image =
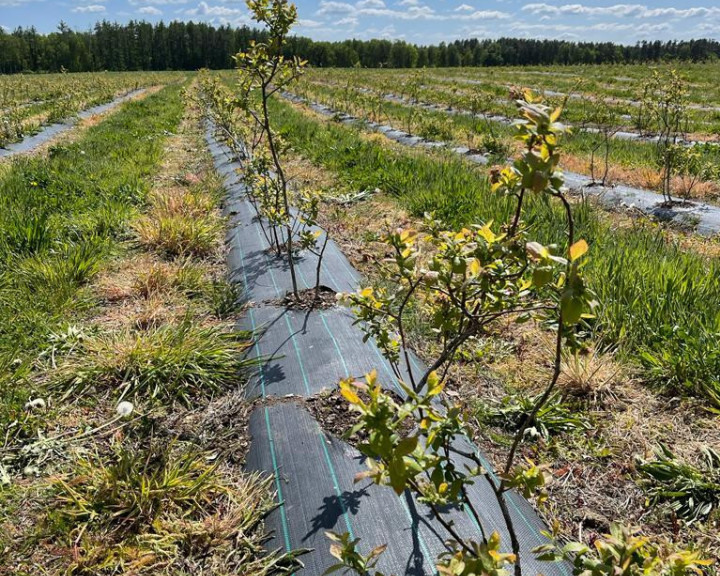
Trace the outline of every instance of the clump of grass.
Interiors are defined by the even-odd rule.
[[[24,321],[36,310],[40,324],[48,323],[56,311],[66,310],[69,304],[80,305],[82,300],[77,290],[92,279],[100,270],[103,261],[109,249],[109,244],[99,237],[93,237],[79,242],[69,242],[55,251],[40,253],[14,261],[13,288],[10,295],[16,299],[15,304],[8,298],[4,303],[20,308],[20,302],[25,298],[33,310],[21,309],[19,313]],[[45,309],[44,321],[39,313]]]
[[[191,259],[187,259],[183,261],[163,262],[154,262],[144,269],[139,270],[135,276],[132,286],[133,292],[142,298],[147,299],[176,291],[188,298],[193,298],[205,295],[211,300],[217,281],[210,279],[208,267]]]
[[[702,458],[704,465],[700,468],[679,460],[667,446],[661,444],[658,450],[656,460],[639,462],[638,469],[643,476],[642,483],[646,489],[653,504],[666,503],[671,511],[690,523],[706,519],[715,511],[716,515],[720,505],[720,454],[708,447],[702,449]]]
[[[190,261],[185,261],[177,270],[174,279],[174,287],[182,292],[189,297],[195,297],[203,294],[207,287],[206,270],[202,266]]]
[[[74,356],[70,357],[63,368],[59,384],[70,393],[81,393],[90,388],[111,390],[123,397],[131,396],[142,399],[177,400],[188,406],[199,398],[206,398],[217,391],[237,384],[242,376],[242,370],[253,362],[242,356],[250,341],[248,334],[226,332],[217,327],[202,327],[185,320],[180,325],[168,325],[142,332],[128,331],[87,340]]]
[[[209,217],[198,218],[194,216],[181,214],[177,215],[154,214],[139,219],[134,226],[139,242],[143,245],[167,257],[181,257],[189,255],[200,257],[206,257],[212,255],[218,247],[218,236],[220,229],[217,219]]]
[[[187,256],[208,257],[217,250],[223,223],[214,210],[214,201],[212,195],[194,191],[179,192],[170,190],[153,194],[151,198],[151,208],[148,214],[140,218],[133,226],[141,244],[165,256],[174,258]]]
[[[579,397],[596,396],[611,392],[611,386],[616,380],[619,375],[619,368],[613,365],[610,354],[599,353],[592,349],[580,353],[576,352],[565,354],[562,362],[559,383],[564,391]]]
[[[200,298],[211,314],[215,317],[222,320],[233,317],[241,307],[242,290],[239,286],[221,278],[209,277],[208,269],[189,260],[178,265],[173,262],[155,262],[148,268],[139,272],[136,276],[133,283],[133,292],[148,302],[160,299],[174,293],[189,299]]]
[[[120,446],[111,463],[107,464],[99,457],[79,461],[74,479],[68,481],[60,479],[55,482],[58,491],[56,502],[58,508],[57,517],[75,526],[92,524],[104,532],[130,533],[151,525],[161,513],[176,513],[190,506],[201,506],[213,499],[227,494],[227,487],[222,485],[217,476],[215,467],[209,465],[203,456],[189,451],[176,453],[171,456],[167,446],[156,442],[149,449],[127,444]]]
[[[560,395],[554,395],[538,412],[533,419],[530,426],[526,432],[526,436],[532,439],[548,439],[554,435],[579,430],[586,430],[591,427],[590,422],[562,401]],[[512,432],[520,429],[538,401],[538,396],[513,395],[505,397],[500,403],[486,404],[480,404],[476,416],[480,422],[486,425],[499,427]]]
[[[105,239],[98,237],[92,237],[79,242],[69,242],[60,249],[50,254],[33,256],[22,261],[19,265],[19,275],[26,280],[32,288],[38,290],[44,288],[51,292],[55,286],[71,285],[76,287],[85,283],[94,277],[99,270],[103,257],[107,254],[109,246]]]
[[[22,255],[34,254],[50,248],[52,241],[52,233],[49,215],[46,211],[24,213],[19,210],[7,210],[2,228],[2,239],[3,251],[10,253]]]
[[[133,282],[133,291],[141,297],[145,299],[149,299],[159,294],[166,293],[174,288],[174,283],[175,275],[168,265],[160,263],[154,263],[146,270],[140,271]]]
[[[198,185],[191,188],[185,188],[165,190],[157,190],[152,193],[149,200],[150,204],[152,210],[166,214],[184,214],[205,215],[213,211],[216,205],[216,201],[213,192]]]
[[[235,315],[241,307],[241,303],[242,291],[239,285],[235,284],[223,279],[214,279],[211,284],[209,292],[211,308],[215,316],[220,319],[226,319]]]
[[[259,575],[288,574],[302,566],[296,560],[297,553],[264,555],[262,520],[275,505],[270,487],[271,479],[252,474],[243,475],[230,483],[209,455],[175,445],[156,442],[147,447],[134,445],[127,441],[116,448],[110,460],[97,456],[79,461],[72,476],[54,481],[54,500],[47,516],[53,540],[65,540],[66,546],[60,547],[59,568],[70,574],[175,574],[204,572],[229,574],[236,573]]]

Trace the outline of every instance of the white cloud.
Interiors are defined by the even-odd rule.
[[[390,39],[399,39],[404,38],[404,34],[397,34],[396,28],[392,25],[388,25],[381,29],[376,29],[372,28],[368,30],[368,37],[376,37]]]
[[[369,9],[380,9],[387,8],[383,0],[361,0],[356,3],[355,7],[360,10]]]
[[[609,34],[616,33],[635,38],[642,38],[662,33],[666,34],[672,27],[667,23],[652,24],[644,23],[640,24],[634,23],[602,22],[591,25],[559,24],[532,24],[525,22],[517,22],[510,26],[510,31],[514,34],[523,36],[560,39],[569,35],[586,34],[582,37],[587,38],[587,33],[601,33],[603,38]]]
[[[705,8],[707,7],[694,7],[683,9],[670,7],[666,8],[661,8],[649,9],[645,12],[645,16],[650,17],[665,17],[686,18],[705,17],[720,14],[720,9],[715,7]]]
[[[156,5],[154,6],[166,5],[170,5],[185,4],[189,0],[128,0],[130,5],[137,6],[149,6]]]
[[[479,10],[473,12],[474,8],[465,4],[461,7],[451,12],[438,13],[432,7],[420,4],[420,0],[402,0],[397,4],[404,7],[398,10],[387,8],[382,0],[361,0],[354,4],[332,0],[321,0],[315,15],[321,18],[336,18],[340,16],[355,21],[362,17],[408,21],[432,21],[489,20],[508,19],[513,15],[509,13],[496,10]],[[472,12],[469,14],[461,12]],[[384,32],[387,27],[382,29]]]
[[[156,8],[152,6],[146,6],[139,9],[138,13],[146,15],[157,16],[159,16],[163,14],[163,12],[157,8]]]
[[[15,7],[27,4],[33,2],[42,0],[0,0],[0,7]]]
[[[537,15],[570,16],[577,16],[594,17],[598,16],[648,18],[662,17],[675,18],[688,18],[720,14],[720,8],[713,7],[665,8],[650,8],[646,5],[636,4],[620,4],[605,6],[588,6],[581,4],[552,5],[545,3],[531,3],[523,6],[521,10]]]
[[[324,26],[324,23],[316,20],[304,19],[300,18],[297,22],[297,27],[310,28],[319,28]]]
[[[505,12],[495,11],[476,11],[468,15],[464,15],[460,17],[464,20],[491,20],[508,19],[512,15]]]
[[[93,5],[79,6],[72,9],[71,12],[78,13],[99,13],[107,11],[105,5],[94,4]]]
[[[461,5],[455,8],[453,12],[469,12],[476,11],[474,7],[467,4],[461,4]]]
[[[213,16],[222,17],[237,16],[243,13],[243,10],[236,8],[231,8],[224,6],[210,6],[205,1],[201,1],[196,8],[188,9],[184,11],[184,14],[191,16]]]
[[[341,14],[351,14],[355,11],[355,7],[350,4],[332,1],[321,0],[319,9],[315,14],[319,16],[335,16]]]
[[[347,18],[343,18],[335,23],[339,26],[344,26],[352,28],[356,27],[359,23],[358,18],[348,17]]]

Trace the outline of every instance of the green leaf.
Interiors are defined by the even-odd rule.
[[[405,456],[413,452],[416,447],[418,443],[418,436],[413,436],[402,439],[398,444],[396,450],[396,454],[399,456]]]
[[[393,489],[397,495],[401,495],[406,487],[407,476],[406,475],[406,469],[404,461],[400,456],[390,461],[389,466],[390,482]]]
[[[574,296],[572,292],[565,292],[562,297],[561,302],[561,311],[564,322],[568,325],[576,324],[580,319],[582,314],[583,308],[582,300],[578,297]]]
[[[547,268],[539,268],[533,271],[533,284],[539,288],[547,284],[552,281],[552,271]]]

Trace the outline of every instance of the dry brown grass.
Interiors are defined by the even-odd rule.
[[[154,190],[149,199],[150,208],[146,214],[137,219],[133,226],[138,242],[145,247],[172,258],[191,256],[206,258],[217,254],[222,241],[222,219],[216,207],[215,197],[209,187],[211,182],[204,182],[190,186],[175,185]]]
[[[112,268],[101,274],[93,287],[93,292],[102,304],[90,321],[109,330],[117,330],[132,327],[143,330],[151,329],[162,324],[181,321],[191,307],[198,311],[202,309],[201,303],[189,299],[211,282],[213,277],[219,273],[219,263],[206,262],[200,263],[185,260],[163,261],[157,255],[134,251],[132,256],[115,262]]]
[[[634,187],[657,191],[661,189],[661,175],[657,169],[648,167],[628,167],[617,165],[611,165],[608,174],[608,184],[622,184]],[[690,198],[697,200],[712,200],[720,197],[720,186],[715,182],[699,182],[693,187]],[[567,170],[587,175],[591,175],[589,158],[585,156],[580,156],[565,154],[562,161],[562,167]],[[675,195],[682,196],[687,184],[682,177],[677,176],[672,179],[672,188]]]
[[[623,368],[615,361],[611,352],[604,352],[591,348],[585,351],[565,354],[561,367],[562,371],[558,384],[560,389],[565,393],[582,398],[590,398],[595,401],[604,396],[612,394],[613,385],[629,378]]]

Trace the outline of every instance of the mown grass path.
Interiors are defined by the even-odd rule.
[[[25,157],[14,160],[0,176],[0,359],[4,374],[3,383],[4,409],[6,413],[20,408],[25,400],[24,390],[11,385],[15,374],[35,356],[52,329],[94,305],[84,287],[124,238],[126,222],[144,201],[166,137],[176,128],[182,115],[180,86],[170,86],[147,98],[125,103],[121,110],[89,129],[77,140],[66,146],[59,144],[50,149],[47,157]]]
[[[7,145],[6,147],[0,148],[0,159],[6,158],[10,158],[18,154],[31,152],[38,147],[56,137],[66,132],[75,126],[78,119],[83,120],[95,115],[104,113],[113,109],[119,105],[144,93],[147,89],[138,89],[129,92],[107,103],[88,108],[78,113],[77,118],[71,118],[61,122],[53,123],[42,128],[38,133],[27,137],[22,140]]]

